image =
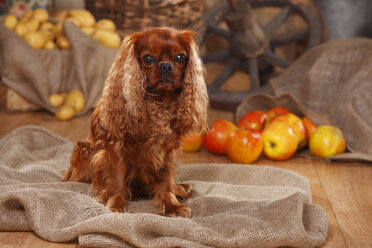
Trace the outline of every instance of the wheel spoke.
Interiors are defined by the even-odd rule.
[[[263,55],[264,60],[269,63],[275,66],[277,66],[284,69],[288,67],[290,64],[291,63],[282,58],[271,51],[267,50],[266,50]]]
[[[256,58],[252,58],[248,60],[249,72],[250,80],[251,90],[259,87],[260,85],[259,71],[258,67],[258,63]]]
[[[227,60],[230,56],[230,54],[228,50],[226,49],[211,53],[210,53],[202,57],[204,63],[206,63],[218,61],[223,61]]]
[[[272,19],[265,25],[265,29],[270,35],[274,34],[277,29],[281,26],[291,13],[292,11],[292,7],[291,5],[287,5],[280,11],[281,12]]]
[[[230,32],[219,27],[215,25],[209,25],[207,28],[207,33],[213,33],[224,38],[228,40],[232,39],[231,38]]]
[[[309,30],[307,29],[305,30],[297,31],[289,33],[277,35],[273,35],[270,42],[271,42],[271,46],[274,48],[280,46],[286,45],[291,43],[296,42],[300,40],[305,40],[308,38],[309,34]]]
[[[218,76],[214,79],[213,84],[212,84],[209,86],[213,89],[219,89],[220,86],[237,70],[237,66],[239,61],[238,59],[233,57],[228,62],[225,67]]]

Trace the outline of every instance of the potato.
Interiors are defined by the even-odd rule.
[[[98,23],[95,24],[95,28],[98,29],[110,31],[114,31],[116,30],[116,26],[115,26],[114,22],[110,21],[112,20],[106,19],[102,19],[96,22]]]
[[[32,16],[31,18],[38,21],[39,22],[46,22],[48,20],[49,16],[48,12],[44,9],[40,8],[36,8],[38,9],[33,10]]]
[[[59,48],[64,49],[70,49],[71,47],[71,45],[69,41],[66,36],[62,35],[61,35],[57,37],[56,43]]]
[[[53,41],[49,40],[49,42],[48,40],[44,46],[44,49],[48,50],[57,49],[57,47],[55,43]],[[62,98],[63,100],[63,97]]]
[[[27,33],[24,38],[25,40],[29,45],[35,49],[39,49],[43,48],[46,42],[46,41],[42,35],[38,32],[36,31],[32,31],[34,32]]]
[[[55,35],[52,31],[48,30],[39,30],[38,32],[43,36],[46,41],[52,41],[54,40],[56,36]]]
[[[49,101],[52,106],[57,107],[61,106],[63,104],[64,100],[62,95],[60,94],[51,94],[49,97]]]
[[[24,37],[29,31],[25,24],[20,22],[15,26],[14,32],[15,30],[15,33],[22,37]]]
[[[63,35],[63,22],[56,22],[58,23],[54,24],[53,29],[52,29],[55,35],[58,36]]]
[[[39,27],[40,24],[38,20],[32,19],[31,19],[26,22],[24,22],[24,23],[29,30],[32,31],[37,31]]]
[[[82,92],[78,90],[73,90],[69,92],[65,100],[65,104],[68,105],[72,106],[76,112],[80,112],[84,109],[85,105],[85,101],[84,96]]]
[[[99,30],[96,30],[93,36],[93,38],[97,39],[103,45],[109,48],[118,48],[120,45],[121,40],[119,35],[116,33],[109,31],[103,30],[97,29]]]
[[[33,11],[31,10],[27,11],[22,17],[22,18],[29,19],[33,16]]]
[[[8,15],[4,18],[3,22],[5,26],[11,30],[14,30],[18,22],[17,18],[13,15]]]
[[[66,19],[69,14],[67,10],[62,10],[58,12],[54,17],[55,20],[62,21]]]
[[[64,105],[60,107],[55,114],[56,117],[60,120],[68,120],[72,118],[75,114],[74,108],[68,105]]]
[[[80,26],[93,26],[95,23],[95,19],[93,15],[88,11],[83,9],[71,9],[69,13],[71,17],[75,18],[80,24]]]
[[[41,24],[39,29],[41,30],[52,31],[53,29],[53,23],[49,22],[45,22]]]
[[[81,26],[81,29],[86,35],[91,36],[92,36],[95,31],[96,30],[92,27],[87,26],[83,26],[82,28]]]

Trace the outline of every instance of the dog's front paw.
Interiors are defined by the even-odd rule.
[[[113,212],[122,213],[126,212],[125,207],[125,202],[124,197],[120,194],[118,193],[114,195],[108,198],[110,199],[107,200],[106,207],[107,207]]]
[[[173,217],[181,217],[190,218],[192,214],[191,209],[185,205],[171,206],[166,207],[163,205],[160,209],[159,214],[164,216]]]

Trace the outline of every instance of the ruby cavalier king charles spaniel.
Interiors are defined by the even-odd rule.
[[[71,163],[62,180],[91,183],[95,198],[114,212],[125,212],[125,203],[137,196],[152,197],[161,215],[174,216],[191,217],[191,209],[181,203],[189,197],[192,187],[187,183],[177,184],[175,178],[175,157],[182,145],[181,136],[191,133],[204,132],[207,128],[206,114],[207,116],[208,97],[204,77],[204,68],[195,39],[195,33],[187,30],[177,30],[169,28],[153,28],[131,34],[125,38],[111,68],[103,90],[103,94],[92,115],[90,132],[87,140],[76,145],[71,158]]]

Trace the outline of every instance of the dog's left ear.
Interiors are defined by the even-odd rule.
[[[205,131],[208,127],[207,122],[208,94],[204,78],[205,74],[205,69],[200,57],[199,50],[197,43],[197,36],[195,32],[187,30],[180,32],[181,39],[186,43],[188,52],[188,60],[184,80],[184,86],[179,101],[179,105],[178,118],[185,134],[192,132],[196,133]]]

